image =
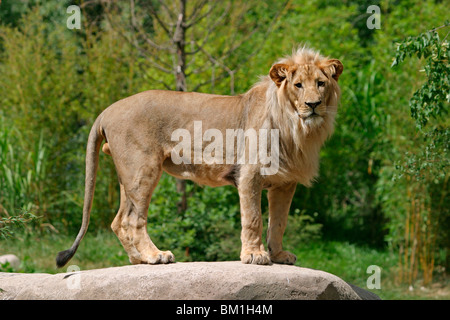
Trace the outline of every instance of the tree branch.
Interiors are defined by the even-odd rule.
[[[154,6],[150,0],[148,3],[148,7],[152,16],[155,18],[158,23],[163,29],[170,39],[174,36],[173,35],[168,28],[166,23],[161,19],[157,12],[155,7]]]
[[[227,66],[223,61],[227,58],[247,40],[256,31],[252,31],[249,35],[245,37],[236,45],[235,45],[218,58],[213,57],[211,54],[204,49],[203,44],[201,46],[198,42],[194,41],[194,43],[197,47],[197,51],[199,51],[206,55],[209,61],[214,65],[220,66],[225,71],[219,76],[214,79],[216,81],[223,79],[227,76],[231,76],[231,81],[230,85],[232,94],[234,94],[234,74],[251,58],[257,54],[264,45],[268,38],[268,34],[272,31],[275,24],[282,12],[286,7],[290,0],[286,0],[283,4],[280,9],[276,14],[269,25],[264,34],[263,39],[245,58],[241,59],[239,64],[232,69]],[[198,90],[201,87],[211,82],[209,81],[205,81],[198,84],[194,87],[194,91]],[[202,68],[195,70],[191,73],[196,73],[204,68]]]
[[[207,11],[207,12],[202,15],[199,15],[201,11],[208,1],[206,0],[205,0],[200,3],[200,5],[195,7],[194,10],[193,16],[190,17],[190,22],[186,24],[186,29],[187,29],[198,23],[200,21],[211,14],[215,9],[216,8],[219,1],[214,1],[210,7]]]
[[[119,29],[114,27],[115,25],[112,20],[111,17],[109,10],[105,7],[104,8],[105,15],[112,29],[116,31],[119,35],[129,43],[135,48],[137,49],[139,53],[147,59],[148,59],[148,63],[153,67],[163,72],[168,73],[172,73],[172,70],[167,68],[167,66],[171,67],[170,66],[159,59],[157,60],[160,62],[156,62],[156,57],[158,56],[152,56],[148,55],[147,51],[140,46],[137,42],[136,39],[130,39]],[[159,63],[162,63],[166,65],[166,67],[160,65]]]
[[[201,46],[197,43],[195,43],[196,45],[199,49],[208,59],[213,65],[217,65],[221,67],[230,76],[231,80],[230,88],[231,94],[234,94],[234,75],[235,71],[233,70],[232,70],[221,61],[215,58]],[[197,85],[194,89],[194,91],[195,91],[202,86],[210,82],[211,81],[206,81]],[[220,76],[219,78],[215,78],[215,80],[224,78],[224,76]]]
[[[142,30],[137,24],[137,22],[135,14],[135,2],[134,0],[130,0],[130,9],[131,23],[133,28],[138,34],[144,38],[145,42],[154,48],[158,50],[163,50],[170,51],[172,48],[170,46],[166,46],[160,45],[156,43],[146,36],[146,35]]]
[[[222,22],[229,12],[231,7],[231,3],[229,2],[228,2],[226,7],[223,12],[215,21],[210,27],[206,28],[205,34],[200,38],[203,38],[201,46],[203,47],[207,42],[209,39],[209,37],[212,33]],[[198,48],[191,51],[186,52],[187,55],[194,55],[200,51]]]
[[[177,18],[176,14],[171,10],[167,6],[165,2],[166,1],[160,0],[157,1],[160,3],[160,4],[166,11],[169,15],[170,18],[174,20],[178,19]]]

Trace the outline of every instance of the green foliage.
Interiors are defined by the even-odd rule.
[[[431,282],[435,265],[435,259],[441,259],[440,263],[445,263],[439,253],[443,247],[449,250],[449,233],[442,230],[447,230],[450,223],[449,210],[445,204],[449,198],[447,185],[449,160],[448,153],[450,140],[449,135],[448,120],[444,117],[448,112],[450,85],[449,44],[445,38],[441,42],[438,30],[450,27],[450,22],[446,21],[444,25],[438,27],[414,37],[408,37],[398,45],[396,55],[392,66],[396,66],[404,62],[405,58],[416,56],[425,60],[424,70],[427,78],[424,84],[412,96],[409,102],[412,117],[415,121],[418,132],[415,138],[416,146],[408,149],[402,158],[395,166],[397,170],[393,176],[394,181],[401,185],[407,196],[401,200],[404,213],[400,215],[391,215],[392,223],[398,229],[391,233],[391,241],[399,248],[400,260],[400,269],[399,280],[407,282],[411,285],[416,281],[419,270],[423,273],[424,284]]]
[[[297,208],[291,211],[292,213],[288,217],[288,221],[284,238],[286,249],[293,248],[301,247],[307,243],[316,241],[322,238],[322,229],[323,225],[316,222],[318,214],[316,211],[312,216],[307,214],[306,210],[301,210]]]
[[[67,29],[64,18],[55,13],[65,13],[66,8],[62,2],[46,2],[45,5],[33,6],[22,16],[19,28],[0,26],[0,37],[2,47],[0,69],[0,98],[4,136],[10,137],[7,143],[2,138],[2,148],[6,148],[0,156],[5,165],[1,167],[5,172],[0,178],[4,183],[10,183],[0,197],[9,200],[1,204],[9,210],[16,209],[31,202],[51,227],[78,229],[84,193],[84,150],[89,130],[89,125],[102,110],[115,101],[139,91],[141,76],[136,78],[136,72],[140,72],[133,64],[135,60],[129,47],[120,46],[120,40],[107,31],[97,37],[93,31],[84,38],[75,32]],[[116,174],[111,160],[102,156],[92,220],[93,226],[108,226],[117,209],[118,191]]]
[[[32,151],[26,152],[15,147],[14,140],[11,136],[14,132],[10,131],[6,126],[3,118],[0,118],[0,217],[7,216],[9,221],[14,221],[16,211],[20,209],[27,211],[44,211],[41,206],[45,207],[46,203],[44,199],[46,173],[48,162],[48,153],[44,146],[43,135],[41,134]],[[16,216],[19,222],[21,216]]]
[[[395,66],[403,62],[406,57],[411,57],[415,55],[421,60],[422,56],[425,60],[424,70],[427,76],[427,80],[420,89],[415,92],[410,100],[411,116],[416,120],[416,124],[419,129],[425,127],[431,117],[438,118],[448,114],[448,103],[450,103],[450,83],[449,44],[445,39],[441,42],[439,35],[437,30],[450,26],[450,21],[446,21],[444,25],[414,37],[409,37],[397,46],[396,56],[392,66]]]
[[[40,218],[29,212],[24,211],[18,215],[12,216],[5,218],[0,217],[0,239],[12,238],[14,235],[14,229],[18,230],[19,229],[24,228],[25,224]]]

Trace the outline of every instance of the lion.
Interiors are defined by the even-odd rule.
[[[215,187],[229,185],[236,186],[239,195],[241,218],[241,248],[240,259],[242,263],[265,265],[274,263],[291,264],[296,263],[296,256],[290,252],[283,250],[282,240],[291,203],[298,183],[309,187],[318,175],[319,163],[319,152],[324,142],[333,132],[340,95],[338,80],[343,71],[343,65],[338,59],[330,59],[307,47],[301,47],[271,66],[268,76],[264,76],[246,93],[235,96],[227,96],[190,92],[152,90],[139,93],[116,102],[103,111],[94,122],[87,141],[85,193],[81,228],[71,248],[60,252],[56,259],[57,266],[62,267],[73,257],[88,227],[93,198],[101,143],[105,141],[102,150],[113,158],[120,186],[120,207],[111,227],[127,253],[131,264],[163,264],[175,262],[175,258],[171,251],[160,251],[147,234],[147,215],[152,194],[163,172],[180,179],[189,179],[199,184]],[[278,167],[269,174],[263,174],[261,169],[267,164],[238,161],[238,151],[234,155],[231,161],[201,162],[194,160],[194,154],[205,150],[208,144],[204,141],[190,144],[190,150],[183,150],[184,162],[174,161],[174,151],[180,142],[173,138],[173,133],[181,128],[195,136],[194,122],[202,124],[200,135],[208,130],[225,135],[228,129],[257,130],[264,129],[276,131],[279,140],[267,142],[269,151],[278,157]],[[268,190],[269,218],[266,242],[268,250],[266,252],[262,237],[261,193],[263,189]],[[244,151],[250,151],[247,135],[244,139]],[[219,150],[214,150],[215,159],[226,156]]]

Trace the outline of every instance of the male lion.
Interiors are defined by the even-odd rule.
[[[297,182],[309,187],[318,173],[320,149],[326,138],[332,134],[340,93],[337,81],[343,70],[343,65],[339,60],[327,58],[308,48],[300,48],[290,56],[282,59],[271,67],[269,75],[263,78],[246,93],[238,96],[223,96],[190,92],[146,91],[116,102],[102,112],[93,124],[87,143],[85,195],[81,230],[71,248],[59,253],[56,260],[58,268],[64,266],[75,253],[88,227],[101,143],[105,140],[102,150],[113,157],[120,184],[120,208],[112,224],[112,229],[120,240],[127,253],[132,264],[146,263],[151,264],[175,262],[174,255],[169,251],[160,251],[151,240],[146,229],[148,209],[152,193],[164,171],[178,178],[192,180],[197,183],[212,186],[235,185],[239,192],[242,227],[241,237],[242,245],[240,258],[243,263],[264,264],[278,263],[295,264],[296,256],[282,249],[282,238],[286,226],[288,213]],[[278,130],[279,140],[276,146],[272,140],[269,144],[269,151],[279,156],[279,168],[270,174],[262,174],[263,164],[236,161],[238,156],[234,154],[234,161],[198,162],[193,155],[199,151],[199,144],[195,141],[182,157],[194,161],[176,164],[171,156],[179,141],[173,141],[173,133],[180,128],[186,130],[195,136],[194,121],[202,124],[200,135],[210,128],[225,135],[228,129],[263,129]],[[265,251],[262,239],[261,194],[263,189],[268,189],[269,219],[267,238],[268,252]],[[243,143],[246,151],[250,151],[248,139]],[[207,146],[202,140],[200,153]],[[221,151],[214,155],[225,157]]]

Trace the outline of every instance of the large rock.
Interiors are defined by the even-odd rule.
[[[137,265],[55,274],[34,274],[0,273],[0,299],[143,299],[194,300],[213,299],[217,300],[252,299],[287,299],[291,300],[304,299],[312,300],[321,299],[340,299],[344,300],[379,299],[375,294],[349,284],[334,275],[321,271],[293,266],[275,264],[270,266],[249,265],[236,262],[205,262],[179,263],[164,265]]]

